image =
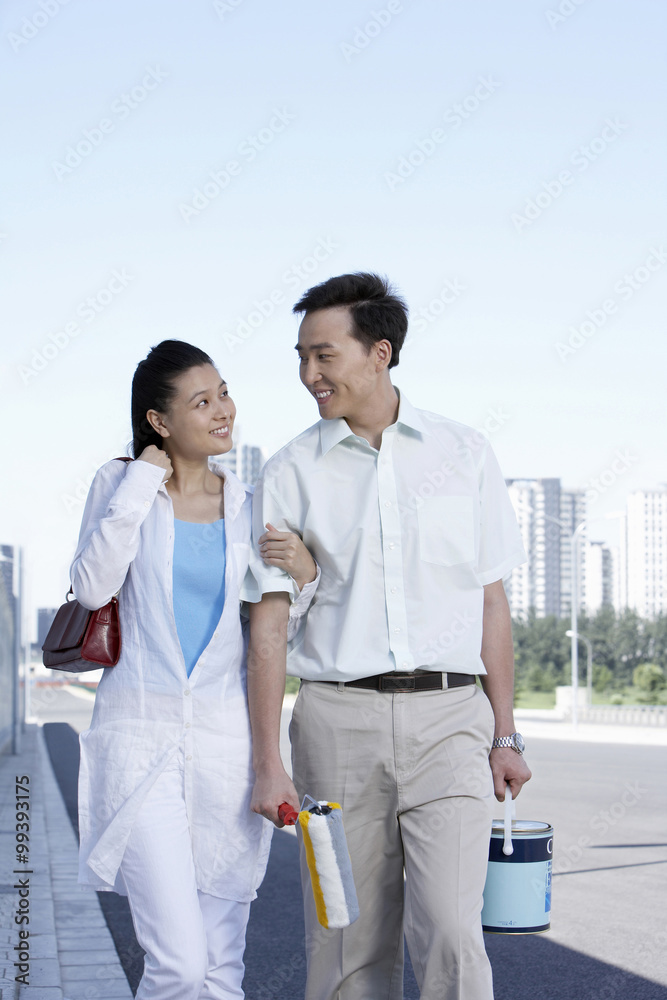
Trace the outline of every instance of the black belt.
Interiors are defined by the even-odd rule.
[[[402,693],[424,690],[439,690],[459,687],[476,683],[476,675],[457,673],[426,672],[418,674],[397,672],[362,678],[342,683],[348,687],[355,687],[387,692]]]

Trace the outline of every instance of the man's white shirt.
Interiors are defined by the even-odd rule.
[[[401,394],[397,422],[384,430],[379,451],[351,431],[345,419],[321,420],[289,443],[267,462],[255,491],[253,506],[253,550],[243,592],[245,599],[257,602],[265,592],[294,592],[294,582],[278,568],[265,565],[257,554],[257,541],[269,521],[280,529],[298,532],[321,568],[321,583],[306,620],[289,648],[287,673],[309,680],[344,681],[394,671],[430,670],[485,674],[481,658],[483,587],[504,577],[526,558],[517,522],[498,463],[487,440],[466,425],[415,408]]]

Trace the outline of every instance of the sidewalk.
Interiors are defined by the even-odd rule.
[[[515,725],[526,738],[537,738],[576,741],[591,743],[606,743],[649,746],[667,746],[667,726],[628,725],[601,723],[579,723],[574,727],[571,722],[561,720],[557,712],[550,710],[514,709]]]
[[[648,726],[599,723],[579,723],[574,727],[571,722],[564,721],[557,711],[549,709],[514,709],[514,716],[517,729],[527,738],[547,739],[601,743],[652,746],[667,746],[667,726]],[[287,729],[296,698],[296,694],[289,694],[284,697],[281,744],[285,761],[289,761],[289,741]]]
[[[78,849],[77,842],[48,758],[41,727],[29,724],[22,736],[22,749],[18,757],[6,752],[0,758],[0,1000],[131,1000],[132,994],[119,960],[95,893],[77,886]],[[29,796],[29,850],[27,863],[18,862],[17,826],[24,819],[20,812],[17,819],[17,787],[19,795],[25,801],[25,787]],[[29,923],[16,924],[17,912],[28,917]],[[25,951],[17,952],[20,930],[24,933],[22,941]],[[17,786],[16,777],[29,778]],[[13,965],[20,959],[27,959],[19,966]],[[15,980],[23,974],[24,984]]]
[[[0,757],[0,1000],[129,1000],[133,997],[95,893],[76,886],[77,850],[76,838],[52,770],[41,727],[31,724],[23,735],[21,755]],[[498,997],[528,997],[547,967],[557,980],[566,961],[571,972],[612,977],[617,997],[667,997],[663,988],[639,979],[644,974],[663,981],[655,968],[660,944],[650,922],[641,915],[660,905],[655,865],[661,864],[659,822],[645,803],[657,802],[662,772],[651,783],[641,815],[628,807],[620,820],[614,814],[610,845],[596,843],[587,849],[588,855],[562,878],[549,941],[487,942],[499,986]],[[517,726],[531,741],[537,737],[531,760],[543,776],[531,791],[535,816],[557,817],[562,856],[605,810],[614,810],[618,797],[616,785],[640,773],[649,782],[647,768],[656,756],[648,747],[667,744],[667,730],[633,726],[579,725],[575,733],[570,725],[532,710],[517,711]],[[287,863],[277,851],[272,875],[263,887],[265,918],[260,924],[261,908],[254,911],[257,928],[249,962],[249,995],[260,995],[259,986],[285,955],[302,955],[301,939],[296,930],[286,943],[276,932],[276,912],[282,915],[285,895],[298,896],[298,885],[285,890],[280,878],[298,878],[296,860],[290,856]],[[583,741],[589,746],[562,750],[567,761],[576,753],[575,786],[558,796],[557,770],[563,762],[540,754],[543,739]],[[30,779],[18,785],[20,799],[29,787],[29,863],[18,862],[16,776]],[[28,985],[17,984],[19,931],[28,929]],[[635,749],[616,756],[610,772],[603,770],[608,751],[596,750],[594,743],[635,744]],[[525,966],[525,981],[518,990],[515,967],[504,969],[506,950]],[[287,753],[287,728],[293,699],[286,699],[283,715],[283,750]],[[623,963],[621,942],[627,941],[630,956],[641,947],[640,959],[626,958],[627,972],[618,969]],[[18,926],[14,920],[20,905],[31,923]],[[617,916],[618,927],[605,925],[600,913]],[[602,776],[593,789],[587,784],[588,770]],[[28,881],[29,896],[19,897],[19,880]],[[284,836],[276,847],[287,850],[293,838]],[[571,996],[576,993],[573,979],[572,990],[548,995]],[[527,960],[532,956],[547,965],[534,967]],[[93,701],[87,691],[81,697]],[[598,880],[604,871],[604,887]]]

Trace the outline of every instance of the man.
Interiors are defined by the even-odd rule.
[[[281,764],[278,746],[287,593],[295,588],[281,567],[281,542],[259,543],[272,567],[256,563],[252,606],[249,687],[256,779],[252,808],[278,823],[277,807],[284,799],[297,806],[303,794],[341,803],[360,909],[359,921],[343,931],[325,931],[318,927],[303,849],[302,868],[308,961],[307,1000],[399,1000],[403,986],[403,937],[405,933],[422,1000],[492,1000],[491,972],[484,948],[480,917],[494,795],[503,800],[507,783],[515,796],[530,775],[513,719],[513,657],[510,614],[501,579],[526,558],[504,482],[488,442],[465,426],[415,408],[390,382],[407,330],[407,309],[383,279],[369,273],[335,277],[309,290],[293,310],[304,314],[297,342],[301,381],[317,402],[321,419],[267,462],[254,498],[256,539],[269,523],[300,534],[321,568],[321,581],[306,623],[288,655],[289,672],[303,679],[290,729],[295,790]]]

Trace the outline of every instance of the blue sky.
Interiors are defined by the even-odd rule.
[[[0,395],[6,482],[0,501],[0,541],[25,544],[35,604],[59,603],[82,509],[78,500],[97,465],[123,450],[129,438],[129,388],[134,365],[161,339],[174,336],[202,346],[217,361],[239,408],[237,424],[242,440],[274,450],[318,417],[297,378],[293,303],[309,285],[346,270],[373,269],[388,274],[411,304],[413,325],[394,379],[415,404],[487,430],[507,476],[560,476],[567,487],[587,486],[625,455],[625,469],[594,503],[593,517],[623,506],[628,491],[664,483],[664,318],[658,312],[667,284],[667,235],[665,221],[665,7],[659,0],[457,4],[433,1],[320,4],[258,0],[107,2],[24,0],[4,4],[0,13],[1,76],[6,95],[0,250],[5,288],[1,328]],[[613,529],[603,521],[590,534],[613,539]]]

